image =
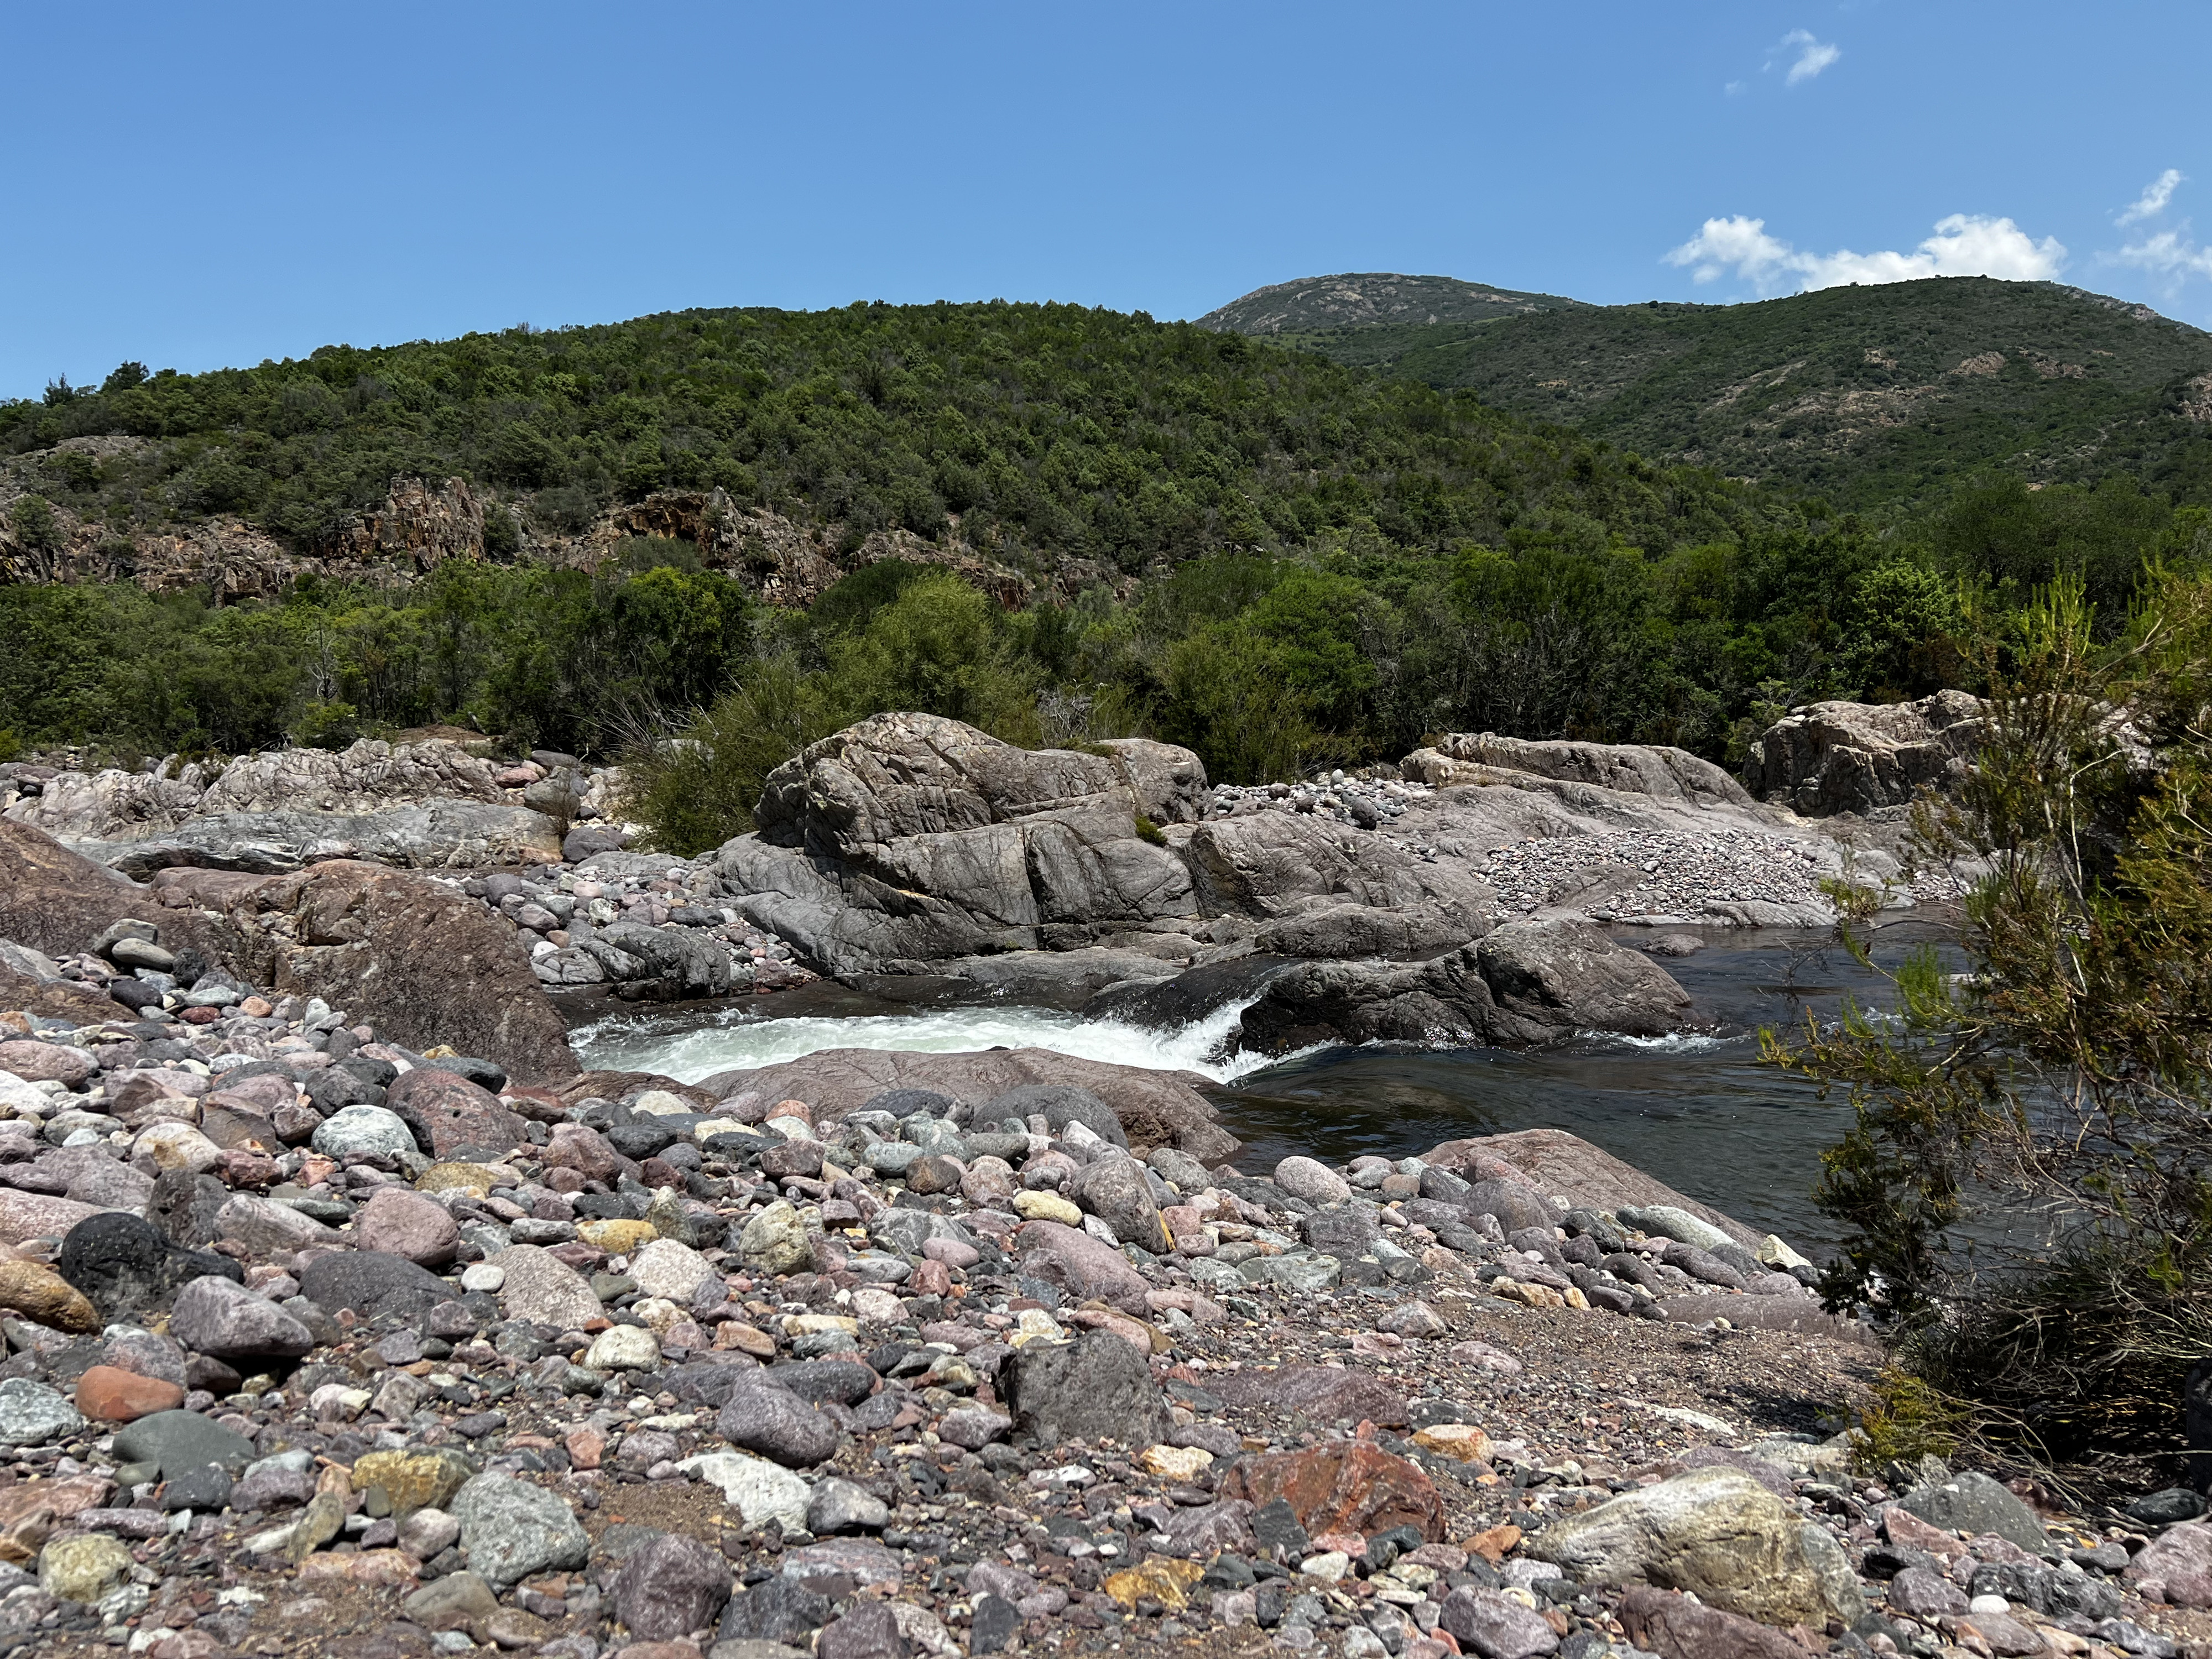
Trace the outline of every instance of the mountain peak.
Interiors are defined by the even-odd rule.
[[[1585,302],[1552,295],[1504,289],[1447,276],[1376,273],[1348,273],[1306,278],[1262,287],[1195,319],[1199,327],[1255,335],[1292,334],[1382,324],[1413,325],[1477,322],[1526,313],[1583,307]]]

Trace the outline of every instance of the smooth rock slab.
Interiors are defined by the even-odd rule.
[[[505,1586],[545,1570],[583,1566],[588,1557],[592,1542],[565,1501],[555,1494],[509,1476],[486,1474],[474,1478],[456,1494],[448,1510],[460,1525],[461,1549],[471,1570],[492,1583]]]

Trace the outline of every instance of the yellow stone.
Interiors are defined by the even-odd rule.
[[[351,1467],[350,1486],[362,1493],[381,1491],[389,1515],[403,1520],[422,1508],[442,1508],[476,1472],[468,1461],[455,1451],[442,1449],[375,1451],[362,1455]]]
[[[479,1197],[487,1196],[495,1186],[514,1180],[511,1172],[495,1167],[474,1163],[452,1162],[432,1164],[414,1182],[416,1191],[432,1193],[452,1190],[466,1190]]]
[[[1519,1282],[1508,1278],[1500,1278],[1491,1282],[1488,1289],[1492,1295],[1533,1308],[1556,1310],[1568,1305],[1559,1291],[1548,1286]]]
[[[0,1261],[0,1309],[15,1312],[33,1322],[72,1334],[88,1334],[101,1329],[101,1321],[90,1301],[51,1267],[29,1261]]]
[[[1209,1468],[1213,1461],[1212,1454],[1201,1448],[1171,1446],[1163,1443],[1148,1447],[1139,1458],[1140,1466],[1147,1471],[1161,1477],[1182,1481],[1193,1480]]]
[[[607,1218],[584,1222],[578,1224],[578,1237],[587,1243],[611,1255],[624,1254],[659,1237],[659,1231],[649,1223],[641,1220]]]
[[[1133,1608],[1139,1599],[1150,1599],[1173,1611],[1188,1607],[1189,1589],[1202,1577],[1206,1568],[1195,1562],[1154,1556],[1141,1565],[1114,1574],[1104,1580],[1103,1589],[1122,1607]]]
[[[1413,1437],[1416,1444],[1433,1453],[1466,1462],[1486,1462],[1490,1453],[1491,1439],[1481,1427],[1462,1424],[1437,1425],[1417,1431]]]
[[[1075,1204],[1054,1193],[1041,1190],[1024,1190],[1014,1196],[1013,1207],[1024,1219],[1051,1221],[1079,1229],[1083,1223],[1082,1213]]]

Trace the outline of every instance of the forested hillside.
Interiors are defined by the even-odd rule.
[[[1336,361],[1447,389],[1471,389],[1488,405],[1565,424],[1648,456],[1820,495],[1842,507],[1909,510],[1940,503],[1959,483],[1993,468],[2036,483],[2092,482],[2117,474],[2191,501],[2212,501],[2212,337],[2143,308],[2057,284],[1942,278],[1877,286],[1838,288],[1754,304],[1711,307],[1673,304],[1542,310],[1475,322],[1405,323],[1304,333],[1296,343]]]
[[[1733,483],[1711,467],[1655,464],[1581,432],[1488,408],[1480,398],[1237,334],[1099,311],[996,303],[823,312],[702,311],[548,333],[524,329],[185,377],[121,368],[101,386],[0,407],[0,568],[81,578],[0,586],[0,746],[95,744],[112,755],[228,752],[452,722],[575,752],[722,756],[723,771],[671,785],[670,837],[700,843],[743,817],[761,771],[810,737],[876,708],[931,708],[1027,741],[1146,732],[1195,746],[1218,776],[1243,781],[1398,757],[1438,729],[1675,743],[1725,761],[1781,706],[1820,696],[1902,697],[1976,679],[2033,585],[2072,572],[2116,627],[2149,559],[2185,564],[2212,550],[2204,515],[2124,476],[2091,489],[1978,475],[1930,514],[1868,518],[1796,490]],[[83,580],[85,549],[120,571],[158,542],[256,535],[298,555],[280,586],[243,599],[219,582]],[[446,515],[404,557],[329,559],[403,494]],[[809,611],[764,581],[748,538],[770,531],[804,541],[820,575]],[[690,730],[701,747],[655,751],[658,738]],[[1519,329],[1585,313],[1555,313],[1484,325]]]

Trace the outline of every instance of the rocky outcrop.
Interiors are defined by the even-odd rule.
[[[844,974],[918,969],[993,952],[1070,950],[1148,937],[1186,941],[1182,957],[1252,929],[1207,930],[1220,917],[1269,924],[1312,915],[1308,927],[1285,929],[1285,954],[1325,954],[1370,939],[1392,955],[1469,939],[1492,890],[1462,863],[1419,859],[1397,842],[1330,818],[1277,811],[1209,818],[1204,768],[1190,751],[1133,738],[1100,745],[1105,753],[1018,750],[951,720],[904,714],[875,716],[815,745],[771,775],[757,813],[759,830],[720,848],[717,872],[749,919],[796,945],[830,971]]]
[[[0,819],[0,937],[52,957],[70,957],[88,951],[99,935],[118,921],[135,920],[155,924],[170,951],[191,946],[216,967],[230,964],[245,943],[237,930],[223,919],[195,912],[174,913],[165,909],[157,895],[75,852],[35,829]]]
[[[1302,963],[1267,980],[1258,999],[1242,1016],[1242,1047],[1279,1054],[1322,1042],[1385,1041],[1524,1047],[1583,1029],[1654,1036],[1681,1027],[1689,1012],[1690,999],[1668,974],[1644,954],[1614,944],[1587,922],[1531,921],[1500,927],[1476,943],[1424,963],[1321,962]]]
[[[1534,742],[1486,733],[1451,733],[1408,757],[1401,768],[1407,775],[1434,787],[1495,785],[1527,788],[1560,784],[1640,795],[1702,807],[1752,807],[1752,797],[1724,769],[1678,748],[1662,745],[1615,745],[1564,741]],[[1572,791],[1551,791],[1572,800]]]
[[[136,840],[173,830],[189,819],[244,814],[349,816],[438,799],[499,803],[506,799],[493,765],[454,741],[439,740],[396,744],[364,738],[341,751],[295,748],[261,752],[212,767],[196,763],[179,767],[173,776],[110,769],[90,774],[64,772],[43,781],[40,793],[8,806],[5,816],[59,837],[103,842]]]
[[[940,960],[990,951],[1090,944],[1099,931],[1192,921],[1200,915],[1188,871],[1174,852],[1139,833],[1139,812],[1158,825],[1198,816],[1205,780],[1195,757],[1161,744],[1124,744],[1105,755],[1017,749],[959,723],[929,715],[878,714],[814,745],[771,774],[756,815],[759,830],[722,848],[717,870],[746,915],[836,971],[866,971],[892,962]]]
[[[1753,742],[1744,770],[1745,781],[1755,794],[1810,817],[1907,805],[1923,788],[1945,789],[1963,777],[1978,744],[1983,713],[1982,702],[1964,691],[1945,690],[1913,702],[1877,706],[1839,701],[1816,702],[1791,711]]]
[[[245,965],[253,980],[283,993],[320,997],[331,1006],[371,1019],[399,1043],[425,1048],[441,1041],[497,1064],[526,1083],[573,1076],[577,1069],[562,1018],[547,999],[514,931],[475,900],[445,885],[380,866],[341,859],[235,889],[229,894],[226,914],[246,941]]]

